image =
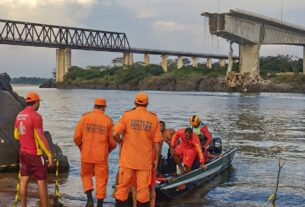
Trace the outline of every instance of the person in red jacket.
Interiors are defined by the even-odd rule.
[[[193,132],[199,136],[201,144],[204,150],[204,160],[205,162],[208,160],[209,156],[209,152],[208,151],[210,143],[211,145],[212,140],[212,136],[208,129],[207,125],[206,125],[201,121],[197,115],[192,115],[190,118],[190,124],[193,130]]]
[[[96,189],[97,207],[103,207],[103,201],[106,195],[106,189],[108,178],[108,156],[111,151],[116,147],[116,143],[113,137],[112,133],[113,127],[113,123],[111,118],[105,114],[106,103],[106,99],[97,98],[95,101],[94,110],[90,112],[84,114],[77,125],[75,130],[74,141],[78,147],[81,153],[81,175],[83,186],[84,191],[87,195],[87,202],[86,207],[93,207],[94,203],[92,195],[93,187],[92,177],[96,177]]]
[[[185,173],[190,171],[195,160],[197,156],[199,160],[201,168],[206,169],[206,167],[204,164],[204,159],[202,149],[199,138],[193,131],[191,128],[182,128],[177,131],[173,136],[171,142],[171,147],[174,148],[175,155],[177,162],[178,165],[182,172],[183,173]],[[181,164],[181,160],[184,165],[185,169],[184,169]],[[178,145],[177,143],[178,139],[180,139],[180,143]]]
[[[53,161],[52,156],[46,137],[44,136],[42,118],[40,114],[36,112],[39,108],[40,104],[40,98],[38,94],[34,92],[32,92],[26,95],[26,105],[25,109],[20,112],[17,116],[15,122],[14,131],[14,135],[15,139],[19,141],[20,145],[19,159],[20,161],[20,169],[21,177],[20,184],[21,206],[26,207],[27,203],[26,196],[27,198],[27,187],[31,176],[33,180],[37,180],[39,190],[40,202],[41,207],[48,207],[47,177],[47,168],[44,162],[43,153],[48,157],[48,167],[51,167],[53,165]]]

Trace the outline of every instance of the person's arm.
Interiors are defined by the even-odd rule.
[[[161,154],[162,145],[163,139],[164,141],[162,134],[160,130],[160,121],[157,119],[154,137],[153,138],[153,142],[154,142],[156,155],[155,159],[155,163],[154,167],[156,171],[157,168],[159,159]]]
[[[204,146],[203,147],[205,148],[211,144],[212,140],[212,136],[207,127],[208,126],[203,126],[201,129],[201,133],[205,135],[203,136],[205,136],[207,140]]]
[[[161,143],[163,142],[155,142],[155,146],[156,156],[154,163],[155,161],[154,170],[156,170],[158,166],[158,162],[160,158],[161,150]]]
[[[120,134],[124,132],[125,132],[126,127],[125,124],[124,117],[124,113],[123,115],[118,122],[114,127],[113,130],[113,134],[112,132],[114,140],[118,143],[122,143],[122,139],[120,138]]]
[[[113,123],[111,119],[109,127],[108,139],[109,145],[109,153],[116,148],[116,141],[114,140],[113,133]]]
[[[44,135],[42,119],[40,115],[39,115],[35,117],[34,122],[34,135],[35,139],[37,142],[39,146],[46,155],[47,155],[48,159],[49,162],[48,167],[50,167],[53,165],[53,161],[52,154],[49,147],[48,142],[45,136]]]
[[[82,134],[84,122],[83,116],[78,123],[75,129],[74,138],[74,142],[81,152],[82,148]]]
[[[206,166],[204,164],[204,157],[203,153],[202,148],[199,137],[197,135],[193,134],[193,144],[197,153],[201,168],[206,169]]]
[[[177,139],[179,138],[179,131],[177,131],[173,136],[171,140],[171,142],[170,146],[173,148],[175,148]]]
[[[14,129],[14,136],[15,140],[19,141],[19,136],[18,123],[17,119],[15,120]]]

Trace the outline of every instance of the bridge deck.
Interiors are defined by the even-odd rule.
[[[164,55],[173,56],[195,57],[221,59],[227,59],[228,55],[209,54],[188,52],[165,50],[134,48],[130,48],[129,42],[125,33],[80,28],[76,27],[71,27],[25,22],[0,19],[0,44],[5,44],[27,46],[58,48],[66,48],[84,50],[104,51],[111,52],[130,52],[140,54]],[[238,57],[234,57],[234,59],[238,59]]]

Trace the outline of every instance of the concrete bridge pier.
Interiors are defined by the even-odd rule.
[[[212,67],[212,59],[211,58],[207,58],[206,66],[211,69]]]
[[[60,49],[56,49],[56,82],[63,82],[64,78],[64,76],[68,71],[68,70],[71,66],[71,49],[67,48],[58,48]]]
[[[260,63],[259,58],[259,54],[260,46],[257,44],[249,45],[241,44],[239,48],[239,52],[240,56],[239,65],[240,69],[239,70],[242,75],[247,74],[251,75],[253,77],[259,76],[259,65]]]
[[[194,67],[198,67],[198,62],[199,58],[197,57],[192,57],[192,66]]]
[[[305,75],[305,46],[303,46],[303,75]]]
[[[168,66],[167,61],[167,56],[165,55],[161,55],[162,63],[161,61],[161,66],[166,73],[167,71]]]
[[[133,54],[129,52],[125,52],[123,56],[124,60],[124,65],[128,65],[128,66],[133,64]]]
[[[150,57],[148,53],[145,53],[144,56],[144,65],[149,65],[150,63]]]
[[[182,56],[178,56],[177,65],[178,70],[179,69],[183,67],[183,57]]]
[[[225,67],[226,64],[225,59],[220,59],[219,65],[221,66],[219,67]]]

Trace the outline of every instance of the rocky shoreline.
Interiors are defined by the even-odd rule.
[[[92,82],[78,84],[58,83],[60,84],[53,83],[49,83],[39,86],[42,88],[74,89],[92,89],[115,90],[144,90],[167,91],[178,91],[217,92],[265,92],[288,93],[305,93],[305,87],[302,85],[292,85],[287,83],[283,83],[271,80],[265,80],[252,83],[242,88],[231,88],[226,85],[225,77],[201,77],[189,79],[179,80],[167,78],[151,77],[152,78],[147,78],[137,82],[131,81],[127,83],[119,84],[104,84]]]
[[[13,133],[14,131],[14,124],[16,116],[25,106],[25,102],[24,98],[19,96],[16,92],[14,92],[10,83],[10,77],[5,73],[0,73],[0,129],[0,172],[3,172],[13,170],[17,170],[19,165],[18,159],[19,151],[19,142],[15,141]],[[51,135],[48,131],[44,132],[50,147],[50,149],[55,158],[59,160],[59,170],[62,172],[66,172],[69,168],[69,164],[68,159],[63,153],[60,147],[53,143]],[[55,166],[48,171],[55,171]]]

